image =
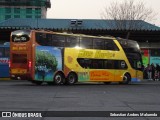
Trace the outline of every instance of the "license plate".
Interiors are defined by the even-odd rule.
[[[27,73],[27,69],[11,69],[11,73],[16,74],[17,74],[24,73],[22,74]]]

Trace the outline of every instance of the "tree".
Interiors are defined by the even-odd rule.
[[[46,74],[47,73],[51,71],[55,72],[57,69],[58,62],[55,56],[48,52],[42,51],[37,50],[36,53],[36,58],[35,67],[35,71],[38,75],[42,77],[42,79],[44,79]]]
[[[143,29],[144,25],[142,21],[149,21],[154,20],[156,14],[155,14],[151,8],[149,8],[145,7],[145,3],[141,1],[142,2],[137,2],[137,3],[133,0],[125,0],[121,3],[119,3],[115,1],[111,3],[109,7],[105,7],[105,11],[102,14],[102,18],[105,19],[113,19],[113,20],[110,24],[109,22],[110,27],[118,29],[132,30],[139,29]]]

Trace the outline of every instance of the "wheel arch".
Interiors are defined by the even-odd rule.
[[[64,83],[66,78],[64,72],[62,71],[56,71],[53,76],[53,83],[55,78],[55,77],[57,74],[61,74],[63,78],[62,84],[63,83]]]
[[[131,81],[131,74],[129,72],[125,72],[123,76],[125,75],[129,75]]]
[[[64,79],[65,77],[65,75],[63,71],[56,71],[53,76],[53,80],[55,76],[55,75],[59,73],[63,75]]]

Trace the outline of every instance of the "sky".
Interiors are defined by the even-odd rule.
[[[51,8],[49,8],[47,14],[47,18],[56,19],[102,19],[102,14],[105,8],[105,7],[109,6],[112,0],[50,0],[51,2]],[[156,15],[155,20],[149,21],[149,23],[154,24],[157,26],[160,26],[160,0],[135,0],[136,2],[138,1],[142,1],[144,2],[146,7],[148,8],[152,8]],[[124,0],[113,0],[120,2]]]

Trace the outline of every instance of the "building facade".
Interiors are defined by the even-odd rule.
[[[34,18],[32,19],[37,18],[46,18],[47,7],[48,8],[52,7],[51,6],[50,0],[0,0],[0,21],[2,21],[12,18]]]
[[[11,32],[15,30],[26,29],[41,29],[58,32],[63,32],[74,33],[90,35],[101,36],[106,36],[110,35],[111,36],[134,40],[138,42],[142,51],[144,65],[147,66],[147,64],[152,64],[152,63],[160,65],[160,27],[158,26],[153,25],[144,21],[138,20],[134,21],[143,25],[143,28],[137,29],[139,28],[133,29],[118,29],[114,26],[110,26],[110,24],[112,24],[116,21],[112,20],[106,20],[86,19],[80,19],[82,20],[76,19],[46,19],[20,18],[15,18],[0,22],[0,44],[2,44],[5,42],[9,42]]]

